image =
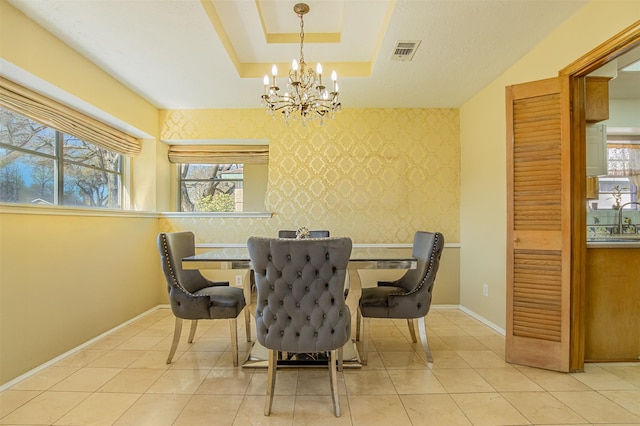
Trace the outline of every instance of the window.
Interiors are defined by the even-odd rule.
[[[56,130],[10,110],[0,108],[0,202],[27,204],[39,204],[60,205],[115,209],[122,208],[123,159],[122,155],[73,136]]]
[[[264,212],[268,178],[268,167],[269,145],[265,144],[235,143],[237,144],[225,144],[171,145],[168,152],[169,161],[177,165],[178,185],[176,210],[184,212]]]
[[[187,212],[243,212],[243,164],[179,164],[180,186],[180,211]]]
[[[615,207],[613,206],[620,206],[632,201],[637,201],[637,188],[631,183],[629,178],[623,177],[604,176],[599,178],[599,198],[597,201],[597,209],[610,209]],[[636,209],[638,205],[631,205],[624,208]]]
[[[638,202],[640,195],[640,142],[640,137],[635,135],[609,135],[607,136],[606,153],[606,169],[607,175],[597,177],[597,183],[598,193],[596,198],[590,199],[588,203],[590,209],[594,210],[598,209],[602,210],[617,209],[621,206],[625,209],[638,210],[638,205],[629,202]]]

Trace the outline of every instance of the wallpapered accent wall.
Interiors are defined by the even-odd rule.
[[[457,109],[345,109],[322,126],[316,121],[303,126],[294,122],[287,126],[280,119],[274,120],[262,110],[180,110],[162,111],[161,139],[165,141],[192,139],[268,139],[270,147],[266,210],[274,213],[272,218],[167,218],[160,221],[162,231],[193,230],[200,242],[244,243],[249,235],[275,236],[278,229],[296,229],[302,225],[310,229],[329,229],[332,236],[350,236],[355,243],[410,243],[416,230],[441,231],[448,242],[459,242],[459,198],[460,172],[459,114]]]

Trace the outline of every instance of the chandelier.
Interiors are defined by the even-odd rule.
[[[309,5],[302,3],[297,3],[293,9],[300,19],[300,55],[299,64],[294,58],[288,77],[286,90],[283,94],[276,83],[277,67],[273,64],[271,82],[267,75],[264,76],[264,93],[261,100],[273,117],[277,113],[281,113],[287,125],[291,116],[295,122],[299,117],[304,127],[308,121],[320,118],[320,124],[324,123],[325,116],[334,117],[334,112],[341,110],[336,71],[331,72],[333,90],[329,91],[323,84],[322,75],[322,65],[318,63],[315,72],[312,67],[307,67],[304,58],[303,50],[304,36],[304,25],[303,16],[310,11]]]

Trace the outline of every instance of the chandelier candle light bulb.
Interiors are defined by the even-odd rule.
[[[276,112],[280,112],[288,126],[291,115],[295,122],[299,116],[304,127],[307,120],[320,119],[320,124],[323,124],[324,117],[328,115],[333,118],[335,111],[341,110],[341,105],[338,99],[337,73],[332,71],[333,91],[329,94],[322,82],[322,65],[318,63],[315,70],[306,67],[303,51],[304,35],[304,26],[303,15],[309,11],[309,6],[303,3],[297,3],[293,9],[300,19],[300,58],[299,62],[293,59],[287,82],[287,93],[281,94],[276,84],[277,68],[275,63],[272,68],[272,85],[268,88],[268,76],[264,78],[265,92],[262,96],[262,100],[269,113],[274,117]]]
[[[316,67],[316,71],[318,78],[318,89],[321,91],[323,91],[325,87],[323,86],[322,81],[322,67],[321,63],[318,62]]]
[[[292,61],[292,66],[293,74],[292,83],[296,84],[297,83],[299,82],[298,69],[298,64],[296,60],[294,58]]]
[[[272,67],[272,79],[271,94],[275,93],[279,89],[276,85],[277,68],[275,64]]]

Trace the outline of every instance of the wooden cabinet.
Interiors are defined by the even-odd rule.
[[[585,299],[585,323],[586,327],[585,350],[585,361],[591,362],[638,361],[640,354],[640,261],[640,248],[587,248]]]
[[[602,176],[607,175],[608,166],[607,165],[607,149],[606,145],[607,139],[606,130],[606,126],[601,124],[586,125],[586,176]]]
[[[585,117],[587,123],[595,123],[609,119],[609,83],[610,77],[586,77],[586,94]]]
[[[596,176],[589,176],[586,180],[586,196],[587,200],[599,200],[599,178]]]

